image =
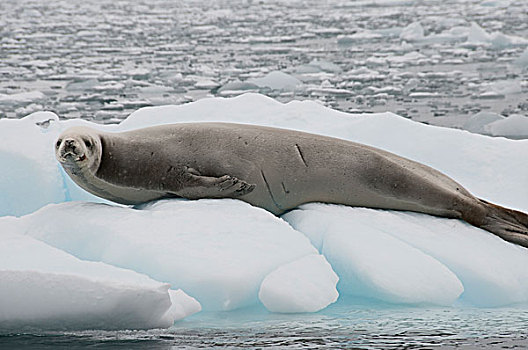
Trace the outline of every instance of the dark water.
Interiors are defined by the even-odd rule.
[[[485,309],[461,307],[454,308],[402,307],[383,305],[355,305],[341,301],[322,312],[314,314],[281,315],[253,309],[226,313],[202,313],[176,323],[174,327],[167,330],[104,332],[100,331],[64,332],[0,336],[0,349],[54,349],[59,348],[78,349],[93,348],[116,349],[245,348],[333,349],[411,349],[460,348],[467,349],[528,348],[528,307]]]

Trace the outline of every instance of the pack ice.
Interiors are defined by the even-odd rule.
[[[88,328],[107,329],[168,327],[175,321],[199,311],[227,311],[258,305],[272,312],[316,312],[335,302],[340,294],[351,300],[410,305],[472,306],[483,307],[528,304],[528,251],[463,222],[420,214],[315,203],[304,205],[278,218],[266,211],[237,200],[163,200],[135,207],[117,205],[95,197],[81,190],[66,176],[54,158],[54,143],[60,132],[72,125],[84,124],[107,131],[122,131],[152,125],[182,122],[219,121],[256,124],[294,129],[342,138],[378,147],[434,167],[455,179],[481,199],[528,212],[527,162],[528,141],[489,137],[468,132],[419,124],[390,113],[362,115],[339,112],[309,101],[283,104],[259,94],[246,94],[235,98],[211,98],[184,105],[142,108],[117,125],[100,125],[81,120],[60,121],[54,113],[38,112],[19,120],[0,120],[0,238],[0,332],[24,329]]]

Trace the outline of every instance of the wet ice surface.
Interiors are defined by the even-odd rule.
[[[0,117],[21,117],[37,110],[53,110],[66,119],[78,117],[114,123],[140,106],[183,103],[210,95],[228,96],[247,91],[261,91],[284,102],[295,99],[319,100],[327,106],[346,111],[378,112],[387,110],[416,120],[438,125],[461,127],[468,118],[480,111],[489,111],[505,115],[528,114],[527,60],[522,55],[528,43],[528,4],[525,0],[377,1],[214,1],[210,0],[178,2],[159,0],[139,2],[128,0],[112,2],[93,0],[56,0],[52,5],[36,0],[0,2]],[[261,84],[263,76],[275,70],[290,75],[290,83],[298,79],[300,85]]]

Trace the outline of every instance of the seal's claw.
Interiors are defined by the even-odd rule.
[[[250,184],[233,176],[225,175],[217,179],[219,180],[218,185],[220,191],[224,192],[229,192],[233,193],[233,195],[237,197],[248,193],[252,191],[256,185]]]
[[[238,178],[227,175],[225,175],[219,178],[218,186],[222,192],[230,189],[238,183],[239,183],[239,179]]]
[[[249,193],[253,191],[256,185],[254,184],[250,184],[244,181],[240,181],[241,185],[241,187],[234,192],[235,197],[241,196]]]

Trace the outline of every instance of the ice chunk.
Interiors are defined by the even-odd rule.
[[[201,306],[199,302],[194,298],[188,295],[183,291],[181,289],[175,290],[170,289],[169,292],[171,302],[171,306],[164,317],[175,320],[180,320],[188,316],[192,315],[201,311]]]
[[[493,112],[481,111],[470,118],[466,122],[463,127],[466,130],[475,133],[486,134],[485,126],[488,124],[498,120],[504,119],[504,116]]]
[[[8,105],[20,103],[29,103],[41,100],[45,98],[45,96],[42,92],[38,91],[31,91],[29,92],[24,92],[12,94],[0,94],[0,105]]]
[[[497,120],[488,124],[484,128],[485,132],[493,136],[501,136],[510,138],[515,139],[528,139],[528,117],[521,115],[515,114],[503,119]]]
[[[353,208],[341,206],[318,204],[308,204],[283,216],[293,227],[305,233],[328,260],[340,278],[339,287],[340,293],[367,298],[372,298],[393,303],[450,305],[459,297],[463,290],[462,284],[454,274],[442,264],[430,256],[390,235],[389,231],[379,227],[380,218],[373,218],[366,209]],[[384,219],[390,227],[390,220]]]
[[[483,44],[488,43],[491,39],[490,35],[480,26],[475,22],[472,22],[468,34],[467,41],[468,43]]]
[[[278,267],[316,251],[304,235],[292,229],[287,223],[264,210],[240,201],[227,200],[201,200],[195,201],[173,200],[160,201],[146,206],[142,210],[91,203],[66,203],[48,206],[32,214],[19,219],[27,234],[83,259],[101,261],[143,273],[159,281],[170,283],[173,289],[180,288],[197,299],[205,310],[230,310],[258,303],[258,289],[265,276]]]
[[[522,67],[528,67],[528,46],[523,52],[514,62],[514,64],[515,64]]]
[[[259,88],[259,86],[253,83],[248,82],[234,81],[226,84],[219,88],[218,91],[219,93],[223,93],[232,94],[230,93],[235,92],[242,93],[248,91],[257,91]]]
[[[136,329],[168,327],[173,324],[175,315],[166,314],[172,304],[168,293],[169,285],[155,281],[144,275],[98,262],[90,262],[82,261],[62,251],[30,237],[14,233],[19,229],[18,220],[10,217],[0,219],[0,332],[31,327],[39,329]],[[186,316],[181,311],[177,316]],[[184,311],[192,312],[193,308]]]
[[[403,29],[401,33],[400,32],[400,37],[402,40],[411,41],[416,41],[423,40],[424,38],[424,30],[420,22],[413,22]]]
[[[479,45],[490,46],[493,48],[498,50],[513,46],[522,45],[526,45],[528,42],[527,40],[521,37],[511,36],[506,35],[500,32],[494,32],[490,34],[488,33],[481,27],[476,23],[472,22],[469,30],[466,42],[464,45],[469,46]]]
[[[293,90],[302,84],[300,80],[288,74],[279,71],[275,71],[268,73],[265,77],[259,78],[252,78],[247,81],[260,87],[267,87],[276,90],[292,91]]]
[[[338,278],[330,265],[322,255],[313,254],[304,257],[292,262],[281,266],[266,276],[260,287],[259,294],[259,299],[269,311],[285,313],[310,312],[316,312],[326,307],[337,300],[339,294],[336,289]]]
[[[341,71],[341,68],[337,65],[331,62],[326,61],[322,60],[313,60],[308,64],[302,65],[295,68],[295,72],[298,74],[308,74],[324,72],[333,73],[337,73]]]

